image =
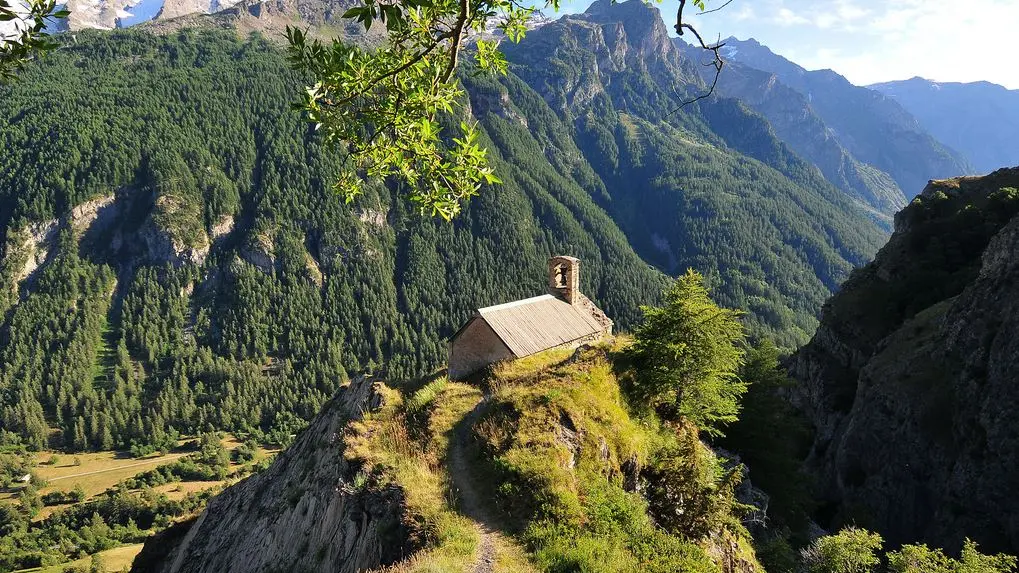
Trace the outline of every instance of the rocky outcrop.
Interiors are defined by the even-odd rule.
[[[808,464],[817,475],[824,503],[818,519],[827,527],[853,522],[879,530],[891,544],[920,541],[956,549],[967,535],[989,550],[1014,552],[1019,546],[1019,475],[1013,470],[1019,462],[1019,387],[1014,383],[1019,362],[1019,191],[1019,168],[999,171],[989,176],[933,182],[896,219],[896,232],[871,264],[853,274],[841,291],[826,304],[816,336],[790,360],[790,371],[801,383],[792,397],[811,419],[817,431]]]
[[[119,211],[115,193],[110,193],[108,195],[87,201],[72,209],[70,220],[71,226],[77,231],[82,232],[87,231],[100,232],[106,229],[115,221]]]
[[[232,232],[235,226],[235,217],[231,215],[222,215],[210,230],[210,238],[215,241],[228,235]]]
[[[513,71],[540,93],[551,107],[573,117],[578,117],[600,97],[608,92],[625,91],[607,94],[613,97],[625,94],[626,81],[618,76],[646,70],[655,82],[672,94],[678,89],[686,89],[692,82],[699,89],[701,81],[697,71],[683,58],[668,36],[668,31],[657,9],[642,2],[613,3],[608,0],[597,0],[582,14],[570,15],[529,32],[526,43],[505,45],[507,56],[511,62],[527,64]],[[568,58],[577,69],[564,69],[562,65],[548,62],[560,57]]]
[[[67,0],[66,7],[70,13],[69,17],[64,21],[60,27],[67,30],[75,31],[94,28],[108,30],[118,27],[120,20],[131,16],[129,9],[138,4],[141,0]]]
[[[156,198],[152,213],[139,232],[139,239],[145,246],[149,259],[158,262],[169,262],[176,265],[189,264],[201,265],[205,260],[210,250],[210,241],[194,204],[171,195],[162,195]]]
[[[243,259],[256,267],[263,272],[270,273],[276,268],[275,243],[272,237],[267,233],[258,233],[250,238],[246,245],[241,249],[240,254]]]
[[[59,221],[55,219],[32,224],[16,235],[4,257],[11,257],[12,261],[22,261],[21,268],[16,270],[15,283],[30,278],[47,259],[54,245],[59,229]]]
[[[192,14],[209,14],[214,13],[237,4],[241,0],[165,0],[162,7],[156,17],[160,19],[170,19]]]
[[[369,570],[397,562],[410,552],[409,536],[403,524],[403,491],[392,485],[380,490],[365,488],[359,467],[344,457],[343,437],[347,423],[381,407],[383,401],[375,380],[362,377],[345,386],[286,451],[279,455],[269,468],[232,487],[211,500],[206,510],[189,527],[182,526],[148,542],[133,566],[133,571],[171,573],[200,572],[329,571],[347,573]]]

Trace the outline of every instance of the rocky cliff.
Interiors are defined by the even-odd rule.
[[[1019,369],[1019,280],[1019,170],[1003,169],[985,177],[932,181],[916,199],[896,217],[896,232],[871,264],[855,272],[823,310],[821,323],[812,341],[794,355],[789,368],[800,384],[794,398],[815,424],[816,435],[808,464],[817,474],[824,504],[819,516],[824,525],[835,526],[852,522],[879,530],[892,543],[920,541],[957,549],[966,535],[992,550],[1015,551],[1019,546],[1019,502],[1012,493],[1019,488],[1019,475],[1013,471],[1019,449],[1019,421],[1012,415],[1019,403],[1015,374]]]
[[[234,486],[212,500],[205,511],[190,524],[179,525],[150,541],[133,565],[133,571],[174,573],[195,572],[331,571],[340,572],[364,571],[395,563],[411,551],[403,521],[403,491],[393,486],[370,490],[363,485],[367,478],[344,454],[343,437],[347,423],[381,407],[383,399],[374,381],[363,377],[351,382],[328,404],[296,441],[265,470]]]

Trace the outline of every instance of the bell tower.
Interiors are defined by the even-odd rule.
[[[549,293],[562,299],[571,304],[578,304],[580,300],[579,266],[581,262],[577,258],[566,256],[554,256],[549,259],[548,266]]]

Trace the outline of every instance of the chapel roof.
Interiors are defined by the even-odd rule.
[[[574,305],[554,296],[548,294],[479,309],[476,316],[486,321],[493,330],[516,357],[523,357],[596,334],[604,330],[607,319],[601,311],[592,304]]]

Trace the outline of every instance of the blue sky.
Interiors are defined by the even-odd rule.
[[[985,80],[1019,90],[1019,0],[734,0],[718,12],[700,15],[691,10],[688,20],[697,25],[707,40],[735,36],[740,39],[755,38],[776,52],[809,69],[833,69],[859,85],[921,76],[932,80],[969,82]],[[155,14],[163,0],[143,0],[130,11],[136,16],[127,23],[143,21]],[[658,6],[666,16],[666,23],[674,22],[677,0],[663,0]],[[562,0],[565,13],[583,11],[592,0]],[[708,8],[721,6],[726,0],[707,0]]]
[[[755,38],[776,52],[809,69],[832,68],[858,85],[920,76],[938,81],[989,81],[1019,90],[1019,0],[816,0],[734,0],[719,12],[689,18],[708,37]],[[667,24],[675,20],[676,0],[666,0],[658,5],[666,16]],[[565,1],[565,7],[569,12],[582,11],[590,0]],[[708,0],[708,8],[720,6],[725,0]]]

